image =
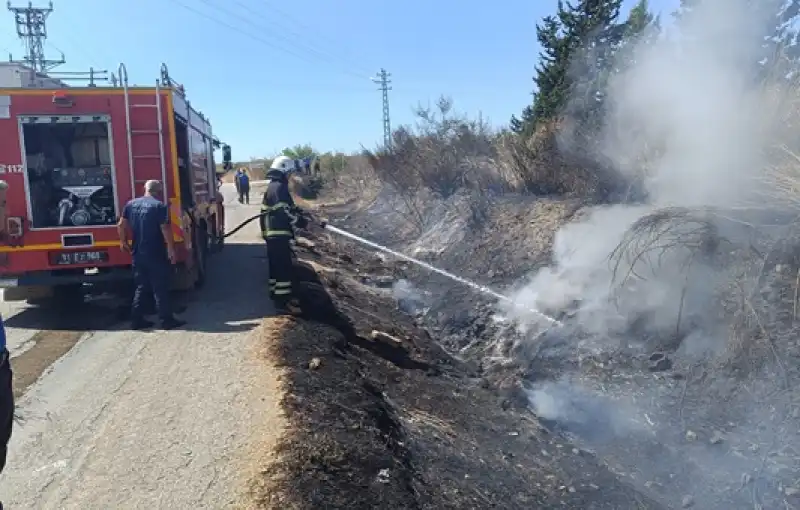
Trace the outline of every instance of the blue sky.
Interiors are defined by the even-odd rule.
[[[401,2],[354,0],[107,0],[55,0],[55,9],[48,21],[48,55],[55,58],[61,49],[69,62],[58,70],[115,69],[120,61],[126,64],[132,82],[143,85],[155,82],[161,61],[168,63],[171,76],[185,85],[190,101],[211,119],[216,135],[233,146],[234,160],[273,155],[285,146],[308,143],[321,150],[358,151],[360,144],[372,149],[382,138],[381,95],[370,79],[382,66],[392,73],[393,89],[390,93],[392,125],[412,122],[412,106],[433,102],[441,93],[452,97],[458,110],[471,114],[481,113],[495,124],[503,124],[529,102],[537,51],[534,26],[544,16],[555,10],[556,0],[501,0],[496,3],[483,0],[405,0]],[[0,51],[22,57],[22,48],[13,29],[13,16],[4,9],[0,12]],[[678,0],[650,0],[655,10],[672,11]]]

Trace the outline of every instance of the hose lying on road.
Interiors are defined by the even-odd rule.
[[[249,218],[241,223],[232,230],[222,235],[221,238],[226,238],[234,234],[243,228],[248,224],[253,221],[261,217],[266,215],[266,213],[259,213]]]

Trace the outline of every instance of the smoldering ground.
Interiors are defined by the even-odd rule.
[[[779,255],[786,246],[795,246],[791,221],[798,214],[792,185],[800,171],[795,155],[800,134],[795,102],[800,93],[779,68],[764,80],[753,80],[753,69],[764,51],[764,26],[771,13],[766,4],[741,0],[707,0],[657,39],[645,38],[609,86],[606,114],[594,155],[643,188],[644,202],[592,208],[556,234],[552,265],[519,284],[514,298],[531,307],[567,317],[565,329],[535,340],[546,343],[557,336],[564,356],[578,355],[582,370],[560,381],[535,384],[530,391],[532,408],[540,415],[561,425],[635,481],[678,501],[689,493],[701,508],[732,508],[792,498],[797,470],[799,398],[788,390],[793,373],[787,364],[797,353],[794,322],[773,311],[786,306],[786,286],[779,276],[793,261]],[[674,368],[650,375],[647,358],[657,351],[667,353]],[[527,330],[538,331],[542,325],[511,309],[503,309]],[[753,365],[730,369],[746,350]],[[567,151],[576,140],[565,135],[560,142]]]

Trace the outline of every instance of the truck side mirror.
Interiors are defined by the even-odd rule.
[[[223,158],[223,167],[225,170],[229,170],[233,169],[232,164],[231,149],[229,145],[225,144],[222,146]]]

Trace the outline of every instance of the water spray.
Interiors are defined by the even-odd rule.
[[[538,310],[522,304],[507,296],[486,287],[433,266],[427,263],[368,240],[356,235],[325,223],[321,226],[327,230],[353,240],[359,243],[404,260],[435,273],[439,274],[473,289],[477,292],[491,296],[498,300],[511,305],[516,308],[526,311],[533,314],[549,323],[551,327],[559,327],[564,326],[562,322]]]

